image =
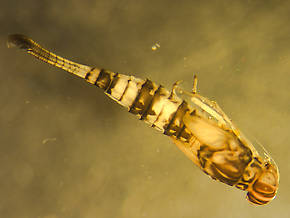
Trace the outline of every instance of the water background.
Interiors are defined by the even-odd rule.
[[[191,1],[149,0],[145,1],[121,0],[78,1],[34,0],[10,0],[1,3],[0,18],[0,218],[133,218],[146,217],[187,218],[192,217],[223,218],[242,217],[252,218],[289,217],[290,191],[289,131],[290,127],[290,1],[255,1]],[[43,63],[15,49],[6,49],[7,34],[20,33],[28,35],[47,48],[63,56],[78,62],[150,79],[170,88],[175,81],[184,80],[184,87],[191,89],[193,74],[198,73],[200,93],[216,101],[243,132],[256,138],[265,146],[279,166],[281,178],[278,197],[267,206],[259,207],[251,205],[246,201],[244,192],[210,179],[188,160],[167,137],[147,126],[103,94],[101,90],[69,74]]]

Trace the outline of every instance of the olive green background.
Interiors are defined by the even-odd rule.
[[[229,1],[101,0],[97,1],[81,0],[62,1],[52,0],[11,0],[1,2],[0,17],[0,180],[0,218],[137,218],[141,217],[160,218],[218,217],[227,218],[238,217],[247,218],[290,217],[290,161],[289,157],[290,101],[290,1],[255,1],[249,0]],[[184,87],[190,89],[194,72],[198,73],[200,93],[216,101],[223,109],[246,134],[258,139],[268,150],[279,166],[281,178],[279,192],[276,199],[267,206],[253,206],[245,200],[245,192],[212,180],[203,173],[186,158],[168,138],[137,119],[107,97],[95,87],[67,73],[43,63],[15,49],[6,49],[7,34],[20,33],[28,35],[44,46],[67,58],[93,66],[103,67],[118,72],[126,72],[142,78],[149,78],[170,88],[175,81],[184,79]],[[150,48],[157,42],[161,47],[155,51]]]

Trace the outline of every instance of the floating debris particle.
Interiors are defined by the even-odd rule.
[[[155,43],[152,47],[152,51],[155,51],[160,48],[160,43],[159,42]]]
[[[47,139],[43,139],[42,144],[47,144],[45,143],[56,141],[56,138],[45,138]]]

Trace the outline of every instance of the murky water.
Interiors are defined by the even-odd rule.
[[[17,218],[35,217],[44,218],[59,218],[80,217],[84,218],[103,217],[133,218],[140,217],[224,217],[288,217],[290,200],[289,151],[290,107],[290,33],[289,20],[290,4],[285,1],[218,1],[214,2],[196,1],[91,1],[72,1],[68,2],[31,0],[25,1],[12,0],[4,3],[0,10],[1,38],[0,63],[1,80],[0,85],[0,202],[0,218]],[[149,78],[169,88],[176,80],[184,80],[187,87],[191,89],[193,73],[198,73],[200,93],[215,100],[245,133],[258,139],[268,150],[279,166],[281,179],[278,197],[267,206],[260,207],[252,206],[246,201],[244,192],[212,180],[205,175],[184,156],[167,137],[148,127],[104,95],[101,91],[81,80],[38,61],[20,51],[6,48],[6,38],[9,33],[22,33],[30,36],[56,53],[81,63],[135,75],[142,78]]]

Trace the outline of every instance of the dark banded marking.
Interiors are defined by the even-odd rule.
[[[135,114],[135,115],[139,115],[141,116],[143,112],[147,107],[153,96],[149,94],[154,89],[154,85],[153,82],[147,79],[146,79],[138,93],[134,101],[130,107],[130,108],[129,112]]]
[[[248,200],[251,202],[255,204],[262,205],[269,203],[267,202],[269,201],[265,201],[257,199],[251,192],[248,192],[247,195]]]
[[[55,57],[60,60],[62,63],[60,66],[62,69],[65,63],[64,59],[58,56]]]
[[[164,128],[165,124],[163,123],[168,123],[169,117],[167,117],[174,113],[175,113],[179,105],[176,108],[176,110],[168,110],[168,105],[170,108],[172,105],[170,104],[176,104],[176,102],[173,103],[170,99],[170,94],[165,88],[161,87],[160,89],[160,93],[158,93],[159,95],[158,94],[159,99],[158,99],[156,94],[156,103],[154,103],[154,107],[157,105],[155,104],[159,104],[159,112],[155,114],[157,114],[157,115],[155,119],[152,123],[151,127],[155,128],[163,132],[164,134]],[[173,108],[174,106],[172,107]]]
[[[134,107],[134,106],[139,99],[142,92],[143,87],[145,87],[147,83],[152,82],[150,80],[146,79],[144,83],[142,85],[140,90],[138,90],[138,93],[134,101],[130,107]]]
[[[190,134],[185,132],[185,129],[186,127],[183,121],[183,118],[186,112],[189,111],[188,103],[185,101],[183,101],[181,105],[181,107],[177,112],[177,114],[174,122],[176,122],[178,118],[179,125],[177,124],[178,129],[177,127],[176,135],[180,137],[180,136],[184,136],[183,138],[187,136],[188,137],[190,137]]]
[[[50,52],[50,57],[49,57],[54,63],[55,65],[59,64],[57,63],[58,57],[56,55],[52,55]]]
[[[176,136],[181,127],[183,123],[182,119],[187,110],[189,110],[188,107],[187,102],[183,100],[181,104],[180,104],[175,112],[172,116],[172,117],[169,121],[168,125],[164,126],[164,134],[170,136],[174,135]],[[180,123],[178,125],[177,121],[178,122]],[[175,122],[176,120],[177,122]]]
[[[182,133],[186,127],[185,124],[182,124],[182,125],[179,132],[176,134],[176,138],[179,139]]]
[[[160,112],[151,126],[151,127],[155,128],[156,127],[155,122],[159,120],[159,119],[162,114],[164,106],[163,107]]]
[[[153,101],[154,101],[153,106],[155,109],[157,103],[157,109],[159,106],[159,111],[155,112],[157,116],[155,116],[151,123],[151,127],[158,129],[158,130],[163,132],[164,131],[163,126],[156,124],[157,123],[158,123],[160,119],[164,114],[164,108],[167,103],[168,99],[169,100],[168,96],[170,95],[168,91],[161,85],[160,84],[159,90],[154,97]]]
[[[124,90],[124,91],[118,101],[120,101],[121,102],[127,90],[128,90],[129,84],[132,80],[131,81],[131,76],[127,81],[127,85]]]
[[[244,183],[238,183],[234,186],[237,187],[239,189],[246,191],[244,190],[248,189],[248,185]]]
[[[87,72],[85,76],[85,80],[88,80],[91,75],[92,71],[96,68],[94,67],[92,67],[90,71]]]
[[[162,113],[163,109],[162,107],[162,110],[160,112],[151,126],[152,128],[156,128],[156,124],[155,123],[160,117]]]
[[[182,141],[189,142],[191,139],[193,135],[191,131],[186,127],[184,123],[183,123],[182,127],[177,135],[177,139],[181,139]],[[192,110],[189,114],[192,116],[195,116],[196,114],[196,109]],[[185,114],[188,111],[185,111],[184,116]]]
[[[95,84],[99,75],[100,71],[98,68],[90,68],[84,75],[84,79],[88,82],[92,84]]]
[[[181,140],[182,141],[186,142],[190,142],[190,141],[193,136],[193,135],[189,129],[187,128],[186,127],[184,123],[180,129],[180,130],[177,134],[176,138]]]
[[[44,52],[40,51],[42,50],[38,50],[38,51],[43,58],[49,60],[54,64],[56,63],[55,59],[51,58],[52,57],[51,52],[46,52],[48,53]]]
[[[55,66],[57,63],[57,56],[51,54],[53,53],[49,52],[47,53],[47,57],[44,58],[48,59],[54,63]]]
[[[101,70],[96,80],[95,85],[100,88],[104,90],[106,90],[110,84],[111,82],[111,74],[114,72],[110,72],[104,69],[101,69]]]
[[[72,64],[74,63],[68,63],[68,67],[67,67],[70,72],[73,72],[72,67],[76,67]]]
[[[142,114],[140,120],[142,120],[146,119],[146,118],[148,114],[153,115],[155,115],[155,111],[152,110],[152,105],[154,101],[155,97],[161,93],[161,88],[163,88],[162,85],[159,85],[157,89],[154,93],[148,105]]]
[[[25,49],[28,54],[32,55],[38,59],[42,61],[62,69],[71,73],[75,74],[80,77],[84,79],[86,72],[90,70],[90,67],[73,62],[59,56],[45,49],[37,43],[35,42],[31,39],[26,36],[19,34],[14,34],[9,36],[8,41],[8,47],[12,47],[15,46],[21,49]]]
[[[55,65],[55,62],[48,57],[50,57],[50,53],[49,55],[50,52],[47,52],[47,53],[40,50],[36,47],[32,47],[34,48],[30,50],[28,50],[28,53],[31,53],[33,55],[37,58],[44,61],[45,62],[51,62],[52,65]]]
[[[177,109],[169,120],[169,123],[167,124],[163,127],[164,131],[163,134],[170,136],[173,134],[169,134],[170,127],[176,116],[177,112],[179,108],[182,103],[178,106],[178,109]]]
[[[106,70],[102,68],[100,71],[100,72],[94,84],[95,85],[98,87],[97,81],[98,81],[102,74],[104,74],[103,70],[104,71]]]
[[[112,89],[114,88],[118,81],[120,77],[119,78],[119,73],[115,73],[112,80],[111,81],[111,82],[106,90],[107,95],[108,94],[111,94],[112,93]]]
[[[262,165],[262,161],[257,157],[254,157],[254,158],[258,163]]]

